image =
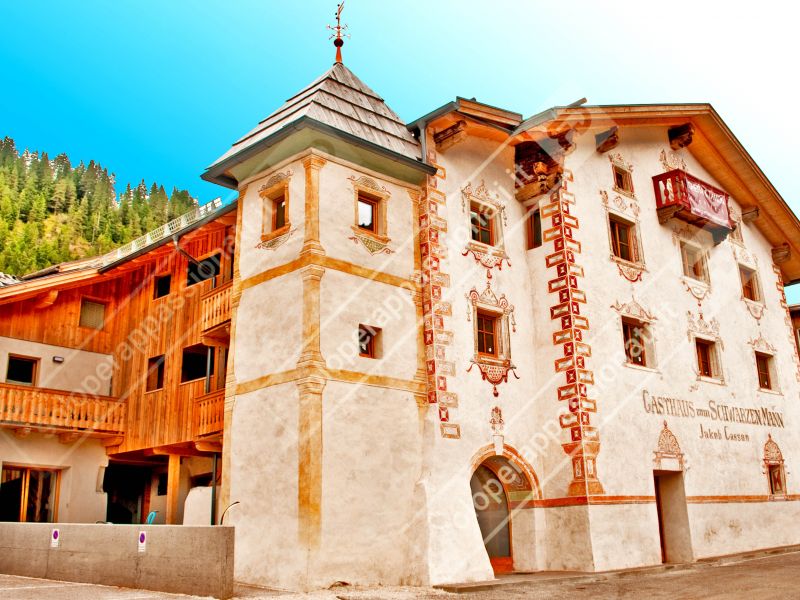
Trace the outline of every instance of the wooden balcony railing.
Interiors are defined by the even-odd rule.
[[[209,331],[230,320],[231,316],[231,298],[232,280],[220,286],[212,289],[202,295],[201,302],[201,318],[203,331]]]
[[[78,432],[94,436],[120,435],[124,433],[125,417],[125,404],[111,397],[79,394],[58,390],[0,383],[0,426],[47,431]]]
[[[193,407],[194,419],[193,437],[196,439],[202,439],[221,435],[223,430],[224,414],[225,388],[206,394],[195,399]]]
[[[659,220],[662,224],[674,217],[710,230],[714,235],[715,241],[720,242],[735,228],[730,218],[727,193],[679,169],[676,169],[653,178]]]

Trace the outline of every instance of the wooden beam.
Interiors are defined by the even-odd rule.
[[[193,443],[199,452],[212,453],[222,453],[222,442],[204,441],[198,441]]]
[[[166,512],[166,524],[178,524],[178,509],[179,493],[180,475],[181,459],[180,455],[174,454],[169,455],[167,487]]]

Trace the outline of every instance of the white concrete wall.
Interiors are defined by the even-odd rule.
[[[6,381],[9,354],[18,355],[39,359],[36,386],[46,388],[69,391],[79,391],[103,395],[110,395],[113,357],[109,355],[30,341],[0,336],[0,381]],[[57,363],[52,360],[56,356],[64,358],[63,362]],[[87,381],[92,383],[91,390],[85,386]]]
[[[102,490],[102,469],[108,465],[108,458],[100,440],[88,438],[66,444],[60,443],[57,437],[33,433],[24,438],[17,438],[11,430],[0,429],[0,464],[56,469],[61,471],[57,521],[64,523],[92,523],[106,519],[107,495]]]

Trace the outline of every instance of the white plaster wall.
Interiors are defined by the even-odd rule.
[[[416,309],[411,292],[403,288],[333,270],[328,268],[321,279],[321,299],[320,318],[321,328],[320,347],[329,369],[338,369],[410,380],[414,378],[417,367],[417,338]],[[359,323],[380,328],[380,356],[375,359],[359,357],[358,334]]]
[[[688,505],[693,548],[696,559],[740,552],[756,549],[800,544],[800,528],[796,525],[800,519],[800,504],[796,502],[774,501],[764,502],[725,504],[721,503],[693,504]]]
[[[661,554],[657,512],[655,502],[639,504],[595,505],[589,506],[590,533],[595,570],[604,571],[636,567],[661,563]]]
[[[360,265],[367,268],[406,278],[414,272],[414,239],[413,232],[414,204],[408,192],[412,187],[400,185],[394,180],[329,160],[320,171],[320,240],[328,256]],[[389,196],[384,202],[387,212],[387,230],[384,234],[392,240],[387,246],[392,252],[388,254],[379,252],[373,255],[359,242],[355,242],[351,239],[354,235],[356,192],[350,177],[357,179],[365,175],[385,189]]]
[[[271,373],[286,371],[295,367],[302,348],[302,279],[298,271],[256,285],[243,291],[236,317],[235,359],[236,383],[243,383]]]
[[[58,510],[58,522],[91,523],[105,520],[107,501],[107,496],[102,490],[102,468],[109,464],[105,449],[98,439],[84,439],[68,444],[61,444],[57,437],[33,433],[23,439],[17,438],[10,430],[0,430],[0,462],[17,466],[42,467],[61,470],[61,477]]]
[[[414,517],[415,486],[421,468],[421,435],[418,408],[411,393],[330,381],[323,392],[323,466],[322,535],[320,556],[313,582],[325,588],[336,581],[363,584],[424,584],[419,575],[422,565],[410,558],[410,546],[418,543],[416,533],[411,527]]]
[[[237,581],[281,588],[295,588],[306,579],[307,554],[305,549],[301,550],[298,543],[298,453],[297,438],[298,416],[298,394],[295,384],[288,383],[237,396],[234,403],[231,436],[231,480],[230,503],[240,502],[228,510],[224,524],[236,526],[236,548],[235,577]]]
[[[0,376],[5,383],[7,373],[8,355],[13,354],[40,359],[38,367],[36,386],[46,388],[69,391],[84,391],[104,395],[110,395],[113,357],[110,355],[0,336]],[[52,362],[55,356],[63,357],[65,362],[59,363]],[[92,382],[92,389],[85,388],[87,380]],[[98,386],[93,382],[100,382]]]
[[[238,210],[242,211],[242,229],[239,247],[240,259],[239,265],[241,278],[245,280],[272,267],[285,263],[297,257],[303,242],[304,214],[305,174],[301,159],[296,159],[284,163],[248,181],[248,186],[244,195],[240,197]],[[275,175],[288,175],[288,215],[292,232],[285,242],[274,249],[261,249],[256,247],[261,243],[264,226],[263,206],[265,201],[259,196],[259,190]],[[271,221],[266,229],[271,229]]]

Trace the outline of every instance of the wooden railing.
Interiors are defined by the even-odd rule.
[[[654,188],[659,219],[664,222],[670,218],[676,217],[701,227],[707,226],[711,229],[722,229],[728,231],[733,230],[733,225],[730,219],[727,193],[677,168],[661,175],[653,177]]]
[[[124,433],[125,417],[125,404],[111,397],[79,394],[58,390],[0,383],[0,425],[47,430],[73,431],[101,435],[119,435]]]
[[[193,437],[196,439],[221,434],[223,430],[224,414],[225,388],[208,393],[199,397],[194,400],[193,410],[194,416],[194,426]]]
[[[231,313],[231,296],[232,282],[230,281],[214,289],[211,289],[202,296],[201,301],[201,312],[202,330],[207,331],[229,320]]]

